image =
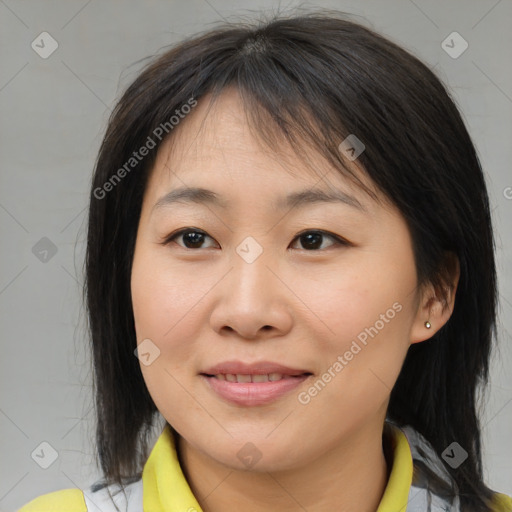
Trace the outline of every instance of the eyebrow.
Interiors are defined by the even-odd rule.
[[[348,205],[365,212],[368,211],[356,198],[340,190],[332,190],[326,191],[319,189],[305,189],[305,190],[294,192],[280,198],[271,205],[280,210],[304,207],[311,204],[322,203],[340,203]],[[152,211],[178,203],[187,204],[207,204],[225,209],[229,206],[230,202],[224,199],[218,194],[211,190],[199,187],[180,187],[169,192],[160,198],[153,207]]]

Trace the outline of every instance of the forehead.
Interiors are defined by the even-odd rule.
[[[299,155],[284,137],[277,137],[279,143],[268,148],[249,121],[239,93],[234,88],[227,88],[212,104],[210,95],[199,100],[195,108],[183,119],[159,149],[148,187],[150,195],[160,195],[165,190],[190,187],[199,187],[220,189],[237,183],[249,190],[267,190],[270,199],[274,190],[279,189],[298,193],[308,188],[320,189],[332,195],[351,197],[353,203],[368,204],[370,197],[319,154],[317,150],[305,148],[305,158]],[[367,176],[353,161],[350,168],[366,185],[380,195]],[[283,207],[284,198],[279,193]]]

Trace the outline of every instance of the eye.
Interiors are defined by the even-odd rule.
[[[204,241],[205,237],[210,238],[206,233],[198,229],[192,228],[187,228],[179,231],[170,235],[164,240],[163,245],[166,245],[178,238],[182,238],[185,244],[185,248],[190,249],[202,248],[201,245]]]
[[[335,242],[330,245],[349,245],[349,243],[342,238],[324,231],[319,230],[309,231],[305,231],[299,234],[294,240],[300,240],[302,244],[304,249],[309,251],[317,249],[322,246],[322,238],[329,238]]]
[[[338,236],[321,230],[311,230],[302,232],[294,240],[301,241],[304,250],[310,251],[319,249],[325,249],[322,242],[324,238],[328,238],[334,241],[333,245],[343,245],[348,246],[350,243]],[[171,234],[162,243],[162,245],[167,245],[177,239],[182,238],[183,244],[177,244],[187,249],[197,249],[206,248],[201,246],[206,238],[214,239],[203,231],[195,228],[187,228]]]

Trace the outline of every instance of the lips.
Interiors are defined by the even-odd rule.
[[[243,363],[239,361],[227,361],[211,367],[199,374],[209,390],[213,391],[215,395],[232,404],[244,407],[266,405],[288,394],[299,386],[313,374],[305,369],[287,367],[277,363],[265,361],[250,363]]]
[[[274,362],[264,361],[250,363],[246,363],[239,361],[234,360],[222,362],[209,368],[200,373],[207,376],[216,376],[220,375],[227,376],[242,376],[242,378],[250,376],[252,382],[252,377],[256,375],[265,376],[274,377],[268,380],[277,380],[276,375],[283,377],[301,376],[305,374],[309,375],[312,373],[305,369],[288,367]],[[251,382],[248,380],[241,380],[244,382]]]
[[[213,375],[205,375],[208,377],[214,378],[225,381],[240,383],[249,383],[272,382],[279,381],[283,379],[295,379],[301,376],[306,375],[305,373],[298,375],[287,375],[275,372],[268,374],[225,374],[221,373]]]

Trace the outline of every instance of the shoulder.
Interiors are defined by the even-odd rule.
[[[20,508],[17,512],[87,512],[87,507],[85,501],[83,492],[79,489],[73,489],[69,488],[52,492],[37,497]]]
[[[430,443],[417,431],[409,425],[399,425],[389,422],[391,429],[395,436],[396,441],[394,458],[397,460],[401,478],[407,478],[411,483],[409,491],[408,502],[414,500],[417,510],[454,510],[460,510],[460,499],[457,486],[442,460],[437,454]],[[494,492],[489,508],[494,512],[512,512],[512,497],[499,492]],[[411,480],[410,474],[411,458],[413,468]],[[446,496],[455,497],[447,501]],[[433,508],[430,504],[436,504]]]
[[[493,498],[494,508],[494,512],[512,512],[512,497],[501,493],[495,493]]]
[[[108,486],[101,482],[97,482],[85,490],[79,489],[64,489],[39,496],[15,512],[84,512],[100,510],[104,512],[116,512],[120,509],[129,512],[140,512],[143,506],[142,491],[142,478],[138,476],[127,480],[123,486],[113,485]]]

